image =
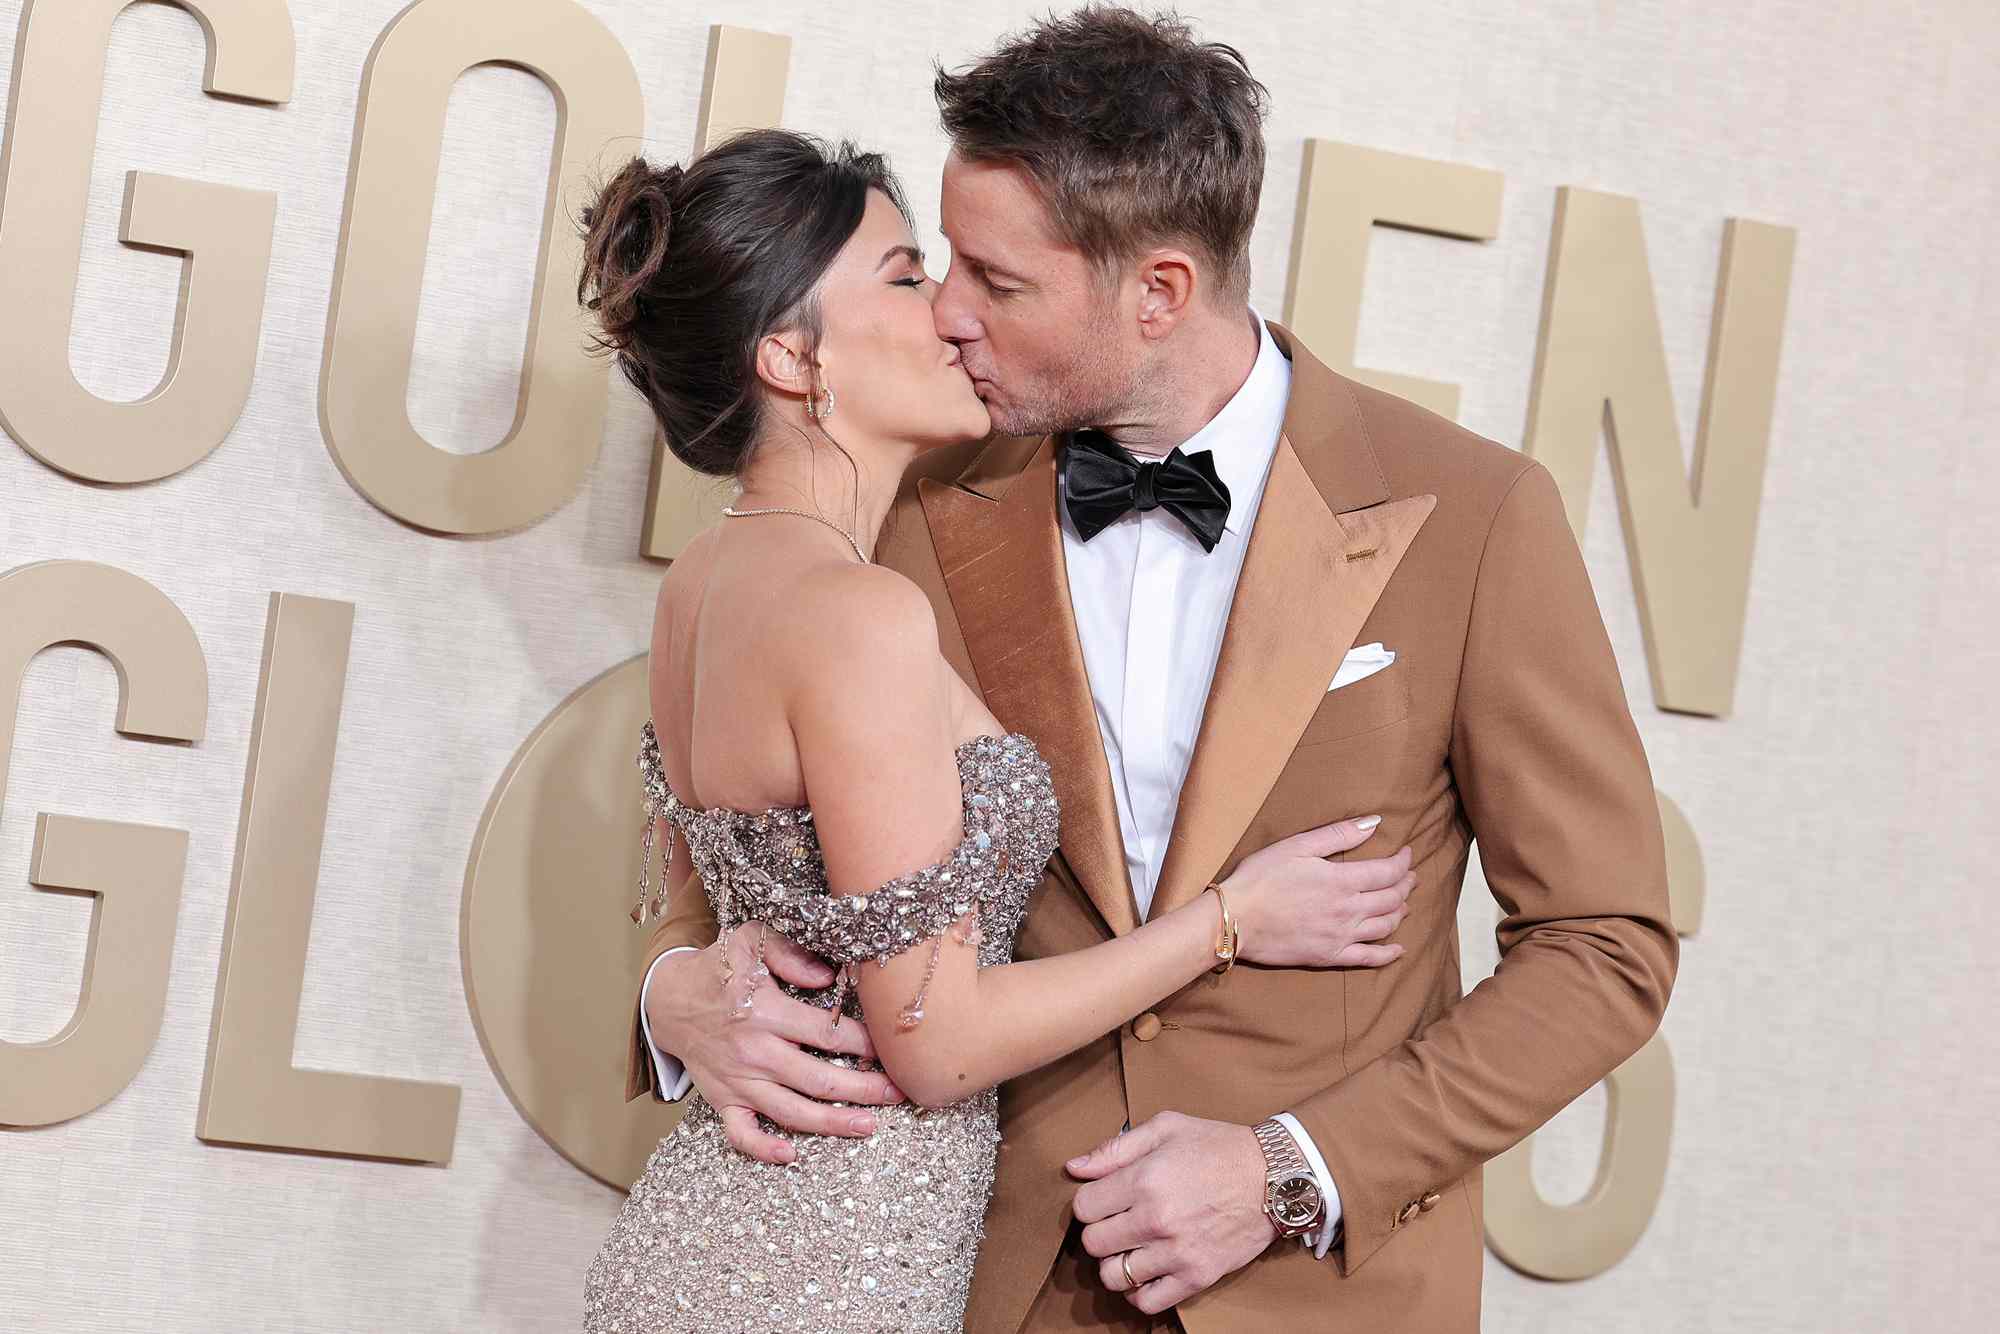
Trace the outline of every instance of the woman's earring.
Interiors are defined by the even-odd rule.
[[[830,386],[825,386],[824,391],[825,398],[823,406],[819,401],[818,391],[810,392],[805,407],[808,416],[817,420],[823,420],[833,415],[835,407],[835,396]]]

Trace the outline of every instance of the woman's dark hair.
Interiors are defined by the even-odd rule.
[[[810,361],[823,328],[817,296],[819,282],[862,220],[870,189],[880,190],[909,218],[902,193],[883,156],[789,131],[762,129],[739,132],[696,157],[690,165],[658,168],[635,156],[603,185],[580,219],[584,245],[577,300],[597,317],[594,350],[615,352],[621,372],[650,403],[672,452],[693,470],[718,477],[740,474],[758,434],[762,404],[755,365],[757,343],[772,330],[792,326],[804,331]]]

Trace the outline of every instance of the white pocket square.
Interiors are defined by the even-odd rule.
[[[1396,657],[1395,651],[1387,650],[1380,641],[1355,647],[1347,652],[1328,687],[1328,692],[1362,679],[1392,664]]]

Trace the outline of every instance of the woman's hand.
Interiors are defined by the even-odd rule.
[[[1381,966],[1401,956],[1402,944],[1375,944],[1393,932],[1407,914],[1406,900],[1416,883],[1408,844],[1386,858],[1329,862],[1326,857],[1358,847],[1372,835],[1379,816],[1331,823],[1288,837],[1245,858],[1221,885],[1238,929],[1242,961],[1280,967]]]

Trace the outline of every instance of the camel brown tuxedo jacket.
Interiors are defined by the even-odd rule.
[[[1155,896],[1155,913],[1186,903],[1251,851],[1338,818],[1381,813],[1374,837],[1346,857],[1383,857],[1409,842],[1418,881],[1395,939],[1407,952],[1383,968],[1279,969],[1244,965],[1194,983],[1119,1030],[1002,1087],[1002,1154],[967,1325],[978,1334],[1014,1334],[1035,1307],[1035,1329],[1087,1328],[1105,1304],[1086,1263],[1063,1245],[1074,1191],[1064,1160],[1164,1110],[1247,1124],[1290,1109],[1320,1148],[1343,1202],[1344,1240],[1321,1261],[1295,1243],[1279,1245],[1176,1308],[1189,1332],[1347,1328],[1438,1333],[1477,1330],[1482,1268],[1481,1164],[1519,1141],[1640,1048],[1660,1024],[1678,964],[1655,789],[1590,583],[1552,476],[1544,466],[1410,403],[1333,372],[1275,323],[1270,330],[1294,365],[1285,422],[1248,546]],[[1138,926],[1109,778],[1066,584],[1053,440],[1009,438],[920,456],[883,528],[875,558],[921,584],[936,607],[942,651],[1004,726],[1030,734],[1050,763],[1061,805],[1060,842],[1017,941],[1023,959],[1082,949]],[[1473,839],[1501,918],[1499,970],[1462,996],[1455,913]],[[645,957],[714,939],[715,923],[683,857],[669,912]],[[1327,687],[1348,648],[1379,639],[1397,654],[1391,666],[1332,692]],[[645,1093],[654,1078],[634,1006],[626,1096]],[[1047,1282],[1079,1298],[1034,1301]]]

